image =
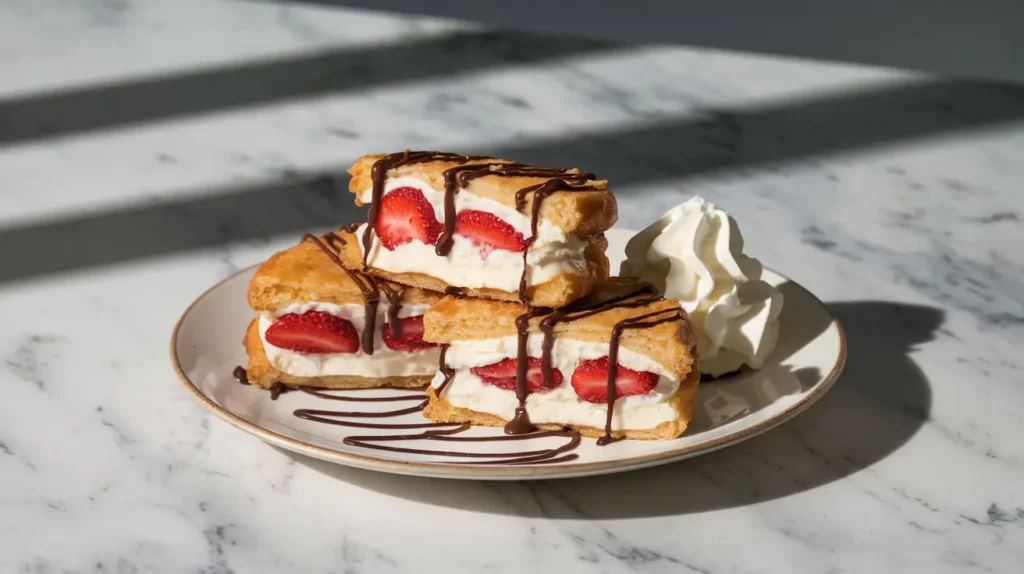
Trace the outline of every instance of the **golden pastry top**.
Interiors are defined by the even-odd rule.
[[[440,294],[387,282],[367,276],[357,271],[349,271],[343,268],[314,241],[304,240],[298,244],[274,255],[256,269],[250,283],[247,294],[249,304],[255,311],[274,311],[287,304],[297,302],[321,302],[339,304],[363,304],[365,300],[364,291],[375,282],[385,283],[402,294],[400,299],[403,304],[431,304],[442,298]],[[323,236],[318,239],[336,254],[338,248],[344,246]]]
[[[677,302],[638,292],[641,285],[634,279],[612,278],[592,295],[558,311],[547,310],[529,319],[529,333],[542,333],[541,322],[548,319],[553,337],[605,343],[611,342],[613,328],[622,324],[621,346],[644,355],[664,366],[682,379],[693,369],[698,368],[696,334],[689,317]],[[425,340],[446,344],[464,340],[475,340],[517,336],[516,319],[527,311],[521,303],[474,298],[447,296],[431,307],[424,317]],[[562,319],[551,321],[552,312],[561,315]]]
[[[411,152],[415,158],[418,153],[424,159],[398,165],[387,171],[387,178],[409,177],[417,179],[430,188],[440,191],[446,190],[445,172],[454,169],[462,173],[452,179],[458,184],[458,193],[470,193],[512,208],[518,208],[525,214],[531,214],[537,189],[554,179],[561,179],[571,184],[572,189],[555,191],[543,200],[538,217],[570,234],[587,235],[601,233],[612,227],[617,219],[617,207],[614,196],[604,180],[598,179],[575,168],[537,168],[498,158],[466,157],[436,152]],[[363,205],[362,195],[373,188],[372,172],[375,163],[395,156],[371,154],[359,158],[348,171],[352,176],[348,189],[356,196],[356,205]]]

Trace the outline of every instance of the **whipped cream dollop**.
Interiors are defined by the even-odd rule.
[[[761,368],[777,343],[783,297],[780,291],[761,279],[762,267],[759,260],[743,255],[744,242],[737,224],[728,213],[699,197],[695,197],[669,211],[656,222],[633,237],[626,246],[626,261],[622,264],[620,274],[639,278],[651,283],[667,298],[678,300],[691,317],[698,336],[698,350],[702,372],[718,376],[737,370],[745,364],[752,368]]]

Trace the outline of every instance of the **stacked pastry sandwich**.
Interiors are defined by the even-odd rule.
[[[264,387],[277,383],[337,388],[377,386],[428,386],[425,416],[435,421],[501,426],[509,433],[525,433],[537,428],[572,428],[606,442],[614,438],[669,439],[684,432],[692,414],[699,375],[693,328],[678,303],[658,297],[649,286],[627,279],[610,278],[604,233],[617,219],[616,201],[606,182],[576,169],[534,167],[500,159],[435,152],[406,152],[361,157],[352,167],[350,189],[359,205],[369,204],[368,221],[322,237],[313,237],[267,261],[255,274],[249,293],[250,304],[259,315],[246,336],[251,381]]]

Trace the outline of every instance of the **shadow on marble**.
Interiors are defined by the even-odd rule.
[[[626,199],[632,185],[723,172],[737,175],[750,168],[770,169],[774,166],[831,153],[1001,124],[1024,118],[1024,88],[970,81],[926,81],[843,93],[815,99],[779,102],[755,108],[709,109],[701,116],[672,118],[591,134],[578,131],[548,140],[466,150],[546,165],[572,165],[596,171],[613,183],[618,194]],[[73,214],[58,219],[0,228],[0,283],[228,244],[235,241],[264,239],[275,234],[297,234],[362,218],[347,192],[328,195],[311,182],[333,181],[336,190],[345,189],[349,177],[343,172],[354,158],[338,158],[339,164],[316,173],[281,172],[279,181],[225,190],[211,189],[172,200],[154,200],[140,205],[92,213]],[[526,35],[498,36],[496,41],[507,54],[482,57],[478,62],[528,60],[585,49],[586,43],[559,49],[557,40],[531,48]],[[461,55],[466,47],[456,42],[452,50]]]
[[[585,478],[530,482],[497,482],[430,479],[385,474],[345,467],[290,453],[293,458],[319,472],[366,489],[419,502],[480,512],[557,519],[614,519],[687,514],[747,505],[794,495],[845,478],[885,459],[908,441],[927,422],[932,401],[929,382],[910,356],[916,346],[932,339],[945,317],[938,308],[893,302],[863,301],[829,304],[845,328],[849,346],[848,364],[839,382],[818,404],[788,423],[761,436],[723,450],[679,463],[625,473]]]
[[[247,185],[241,188],[213,190],[199,197],[173,198],[152,198],[140,205],[113,209],[85,216],[75,216],[34,223],[28,226],[0,229],[0,284],[58,273],[62,273],[218,246],[241,241],[266,242],[275,236],[294,232],[296,241],[307,231],[335,229],[340,223],[365,220],[365,209],[355,206],[349,193],[331,177],[308,177],[290,172],[279,179],[259,185]]]
[[[694,116],[671,118],[647,117],[623,130],[599,132],[580,131],[569,136],[473,151],[544,165],[572,165],[588,171],[595,171],[614,184],[618,193],[627,185],[728,171],[732,176],[751,168],[771,168],[789,162],[821,157],[841,152],[1005,124],[1024,118],[1024,87],[988,82],[957,80],[924,80],[888,84],[806,98],[772,101],[760,106],[741,108],[705,108]]]
[[[500,31],[465,31],[389,44],[340,48],[287,57],[267,59],[210,69],[195,70],[49,93],[22,96],[0,101],[0,145],[17,143],[191,115],[246,107],[346,91],[362,92],[377,87],[420,80],[431,80],[450,75],[499,66],[535,63],[579,54],[617,50],[622,44],[599,40],[548,36],[522,32]]]

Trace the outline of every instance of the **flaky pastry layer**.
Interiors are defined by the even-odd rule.
[[[269,388],[276,383],[298,386],[304,386],[335,389],[359,389],[384,387],[397,388],[421,388],[428,385],[433,375],[403,376],[374,378],[351,375],[337,375],[318,377],[299,377],[280,372],[269,363],[258,329],[258,320],[250,322],[243,341],[248,357],[247,374],[250,384],[263,388]],[[373,360],[371,355],[365,360]]]
[[[613,328],[621,321],[661,311],[669,316],[671,310],[680,310],[681,318],[648,328],[624,330],[620,338],[620,346],[644,355],[662,365],[680,379],[699,369],[696,334],[688,315],[680,309],[678,301],[662,299],[639,307],[616,307],[579,319],[558,322],[553,329],[553,337],[603,343],[610,343]],[[424,317],[424,339],[436,343],[448,344],[464,340],[492,339],[517,335],[515,320],[526,311],[521,303],[472,298],[446,296],[430,308]],[[628,293],[639,285],[633,279],[613,278],[586,300],[605,300]],[[539,324],[547,314],[531,318],[528,332],[540,333]]]
[[[249,285],[247,295],[250,307],[257,311],[274,311],[289,303],[300,302],[319,302],[339,304],[364,304],[364,298],[361,288],[347,272],[311,241],[303,241],[298,244],[274,255],[256,269]],[[439,294],[414,287],[404,288],[398,284],[393,287],[402,292],[401,303],[406,304],[433,304],[441,298]]]
[[[548,196],[542,203],[539,217],[569,234],[588,235],[602,233],[612,227],[617,219],[617,207],[615,199],[605,180],[591,180],[586,183],[587,191],[556,192]],[[495,175],[488,175],[471,180],[465,189],[461,189],[458,193],[471,193],[512,208],[516,208],[516,195],[519,190],[545,183],[553,178],[545,177],[503,177]],[[445,190],[444,171],[462,165],[497,163],[507,164],[512,162],[495,158],[468,161],[464,164],[452,161],[437,161],[416,163],[400,166],[389,171],[390,178],[407,177],[418,179],[431,188],[441,191]],[[372,154],[359,158],[348,171],[352,176],[349,186],[350,191],[356,195],[356,205],[363,205],[360,195],[372,188],[371,171],[374,163],[386,155]],[[525,214],[532,214],[533,192],[526,194]],[[567,170],[566,175],[581,173],[578,169]]]
[[[682,381],[676,394],[669,398],[667,402],[677,412],[677,417],[649,429],[635,429],[615,430],[611,433],[614,438],[623,438],[633,440],[667,440],[676,438],[684,433],[692,417],[695,406],[700,375],[696,370]],[[469,423],[473,425],[497,427],[504,426],[508,420],[493,414],[454,406],[446,399],[438,396],[436,389],[430,386],[427,390],[429,401],[423,412],[425,417],[435,422],[454,423]],[[577,431],[584,437],[598,438],[604,435],[604,429],[592,426],[548,424],[535,425],[542,430],[557,430],[568,427]]]
[[[560,307],[586,296],[607,280],[610,270],[610,264],[605,252],[607,248],[607,241],[603,235],[597,235],[586,238],[589,242],[584,252],[588,265],[588,273],[565,273],[554,276],[542,284],[530,286],[526,291],[531,305],[549,307]],[[420,273],[395,273],[371,266],[367,271],[371,275],[397,283],[435,292],[444,292],[450,285],[442,279]],[[346,241],[340,255],[345,266],[351,269],[362,269],[362,253],[355,234],[343,230],[338,234]],[[518,292],[501,290],[490,288],[460,288],[466,296],[506,301],[519,301]]]

